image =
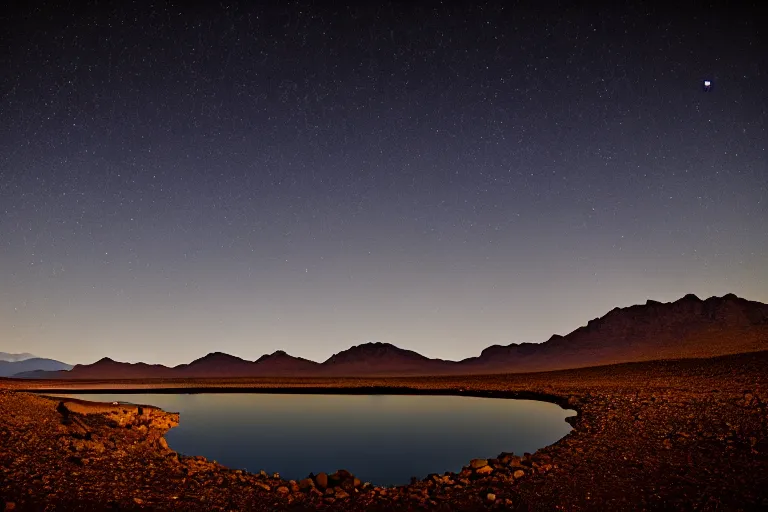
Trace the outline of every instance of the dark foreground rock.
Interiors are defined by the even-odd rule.
[[[169,449],[162,435],[178,423],[178,416],[152,407],[102,404],[48,398],[12,390],[24,386],[46,387],[52,384],[0,380],[0,455],[0,510],[423,510],[759,510],[768,508],[768,351],[713,359],[640,363],[539,374],[405,379],[197,381],[145,383],[163,389],[212,387],[251,390],[274,389],[318,392],[331,387],[338,392],[425,392],[546,399],[577,410],[579,415],[569,420],[575,429],[561,441],[534,454],[500,453],[496,458],[471,460],[457,473],[422,475],[407,486],[386,489],[369,485],[343,469],[331,474],[319,473],[298,481],[286,481],[276,474],[254,474],[229,469],[200,457],[183,457]],[[91,386],[131,388],[136,383],[87,383]]]

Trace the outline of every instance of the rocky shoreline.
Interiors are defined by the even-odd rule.
[[[460,377],[375,379],[285,379],[238,381],[189,381],[144,383],[155,390],[198,391],[209,389],[237,391],[430,393],[542,399],[579,412],[568,420],[575,429],[558,443],[531,454],[503,453],[493,459],[472,459],[460,472],[428,475],[406,486],[383,488],[364,483],[343,469],[331,474],[319,473],[298,481],[288,481],[275,474],[234,471],[202,457],[185,457],[169,449],[162,435],[179,422],[178,416],[153,407],[104,404],[39,396],[22,390],[56,389],[61,392],[101,389],[128,391],[137,383],[73,383],[0,380],[0,468],[0,510],[122,510],[485,510],[641,510],[646,509],[749,510],[768,508],[768,351],[709,359],[639,363],[547,373]]]

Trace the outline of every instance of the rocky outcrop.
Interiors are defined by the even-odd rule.
[[[145,445],[164,453],[172,453],[163,435],[170,429],[179,424],[179,414],[166,412],[153,406],[111,403],[90,402],[72,399],[60,400],[56,409],[61,415],[61,424],[64,429],[59,442],[73,453],[70,458],[80,464],[88,464],[89,456],[100,455],[109,450],[116,451],[120,449],[115,437],[107,435],[108,429],[131,429],[134,435],[134,443]]]
[[[114,426],[127,428],[144,426],[150,429],[154,429],[163,433],[179,424],[179,414],[164,411],[154,406],[113,403],[90,402],[72,399],[66,399],[59,402],[57,409],[65,419],[70,419],[74,416],[81,415],[102,415],[108,423]]]

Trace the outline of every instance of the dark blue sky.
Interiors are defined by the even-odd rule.
[[[615,307],[653,300],[672,300],[692,291],[703,297],[731,293],[768,303],[768,154],[765,33],[755,9],[640,5],[587,7],[558,3],[490,3],[468,8],[400,4],[330,9],[298,2],[270,8],[235,4],[189,9],[165,2],[97,2],[66,11],[50,2],[4,14],[0,87],[0,345],[4,351],[27,351],[71,362],[90,362],[106,355],[123,360],[181,364],[216,349],[252,359],[276,349],[317,360],[364,341],[385,341],[435,357],[458,359],[475,355],[488,344],[546,340],[553,333],[564,334]],[[703,92],[702,80],[712,79],[712,91]]]

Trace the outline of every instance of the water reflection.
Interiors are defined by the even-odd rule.
[[[180,413],[181,424],[166,435],[169,445],[178,452],[208,457],[230,467],[258,471],[278,472],[286,479],[302,479],[312,472],[332,472],[342,467],[364,480],[379,485],[407,484],[411,476],[424,477],[430,473],[458,471],[472,458],[494,457],[502,451],[533,452],[562,438],[571,428],[563,419],[574,414],[553,404],[535,401],[446,396],[364,395],[323,395],[228,393],[224,394],[86,394],[76,396],[86,400],[129,402],[154,405],[166,410]]]

